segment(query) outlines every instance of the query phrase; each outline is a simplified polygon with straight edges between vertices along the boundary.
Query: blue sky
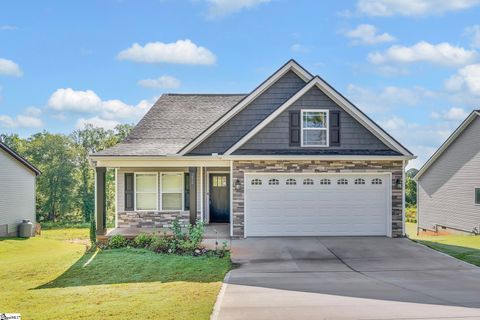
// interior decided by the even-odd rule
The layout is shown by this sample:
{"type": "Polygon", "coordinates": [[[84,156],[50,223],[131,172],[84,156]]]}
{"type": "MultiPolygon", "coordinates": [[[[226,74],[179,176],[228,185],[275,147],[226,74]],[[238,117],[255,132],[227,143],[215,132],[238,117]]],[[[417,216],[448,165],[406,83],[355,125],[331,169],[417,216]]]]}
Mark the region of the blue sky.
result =
{"type": "Polygon", "coordinates": [[[411,164],[419,167],[471,110],[480,106],[480,0],[415,0],[297,1],[281,0],[223,0],[159,1],[104,0],[96,1],[2,1],[0,16],[0,132],[15,132],[25,136],[41,130],[68,133],[88,122],[109,128],[118,123],[135,123],[163,92],[249,92],[290,58],[294,58],[312,72],[321,76],[356,104],[420,158],[411,164]]]}

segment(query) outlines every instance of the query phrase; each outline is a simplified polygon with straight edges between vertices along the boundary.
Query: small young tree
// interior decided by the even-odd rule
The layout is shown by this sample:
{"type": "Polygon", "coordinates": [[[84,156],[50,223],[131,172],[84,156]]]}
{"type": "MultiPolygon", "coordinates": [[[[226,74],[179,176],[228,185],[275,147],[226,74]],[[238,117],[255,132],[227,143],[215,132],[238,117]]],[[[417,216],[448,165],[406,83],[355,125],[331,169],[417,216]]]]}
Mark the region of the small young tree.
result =
{"type": "Polygon", "coordinates": [[[90,239],[92,248],[96,246],[96,223],[95,219],[94,212],[92,212],[90,218],[90,239]]]}

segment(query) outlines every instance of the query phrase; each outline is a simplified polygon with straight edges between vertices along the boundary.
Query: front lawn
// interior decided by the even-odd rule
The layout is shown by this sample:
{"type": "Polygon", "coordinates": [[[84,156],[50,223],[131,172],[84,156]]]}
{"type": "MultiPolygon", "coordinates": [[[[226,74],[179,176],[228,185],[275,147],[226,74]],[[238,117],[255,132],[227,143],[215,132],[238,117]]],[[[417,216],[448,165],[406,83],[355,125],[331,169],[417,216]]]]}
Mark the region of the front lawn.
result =
{"type": "Polygon", "coordinates": [[[229,259],[201,257],[162,255],[145,250],[129,249],[108,250],[85,254],[85,245],[72,240],[88,237],[88,232],[84,235],[71,231],[49,230],[43,232],[41,237],[32,238],[27,240],[11,239],[0,241],[0,293],[0,312],[19,313],[26,319],[196,319],[208,319],[210,315],[224,276],[231,266],[229,259]]]}
{"type": "Polygon", "coordinates": [[[434,249],[445,253],[457,258],[478,266],[480,266],[480,236],[468,235],[443,235],[441,236],[427,235],[416,236],[416,223],[406,223],[406,231],[409,238],[434,249]]]}

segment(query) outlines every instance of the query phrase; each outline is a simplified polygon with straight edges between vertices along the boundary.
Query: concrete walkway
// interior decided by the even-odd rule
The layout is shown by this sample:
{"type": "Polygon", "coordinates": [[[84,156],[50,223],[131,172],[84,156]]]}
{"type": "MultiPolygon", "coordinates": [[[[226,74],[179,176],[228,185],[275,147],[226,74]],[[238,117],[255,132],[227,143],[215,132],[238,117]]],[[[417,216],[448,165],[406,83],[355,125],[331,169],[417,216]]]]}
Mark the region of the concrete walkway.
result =
{"type": "Polygon", "coordinates": [[[394,239],[379,237],[351,237],[319,238],[257,238],[232,241],[232,259],[241,266],[229,273],[217,301],[212,318],[217,319],[408,319],[480,319],[480,269],[405,239],[394,239]]]}

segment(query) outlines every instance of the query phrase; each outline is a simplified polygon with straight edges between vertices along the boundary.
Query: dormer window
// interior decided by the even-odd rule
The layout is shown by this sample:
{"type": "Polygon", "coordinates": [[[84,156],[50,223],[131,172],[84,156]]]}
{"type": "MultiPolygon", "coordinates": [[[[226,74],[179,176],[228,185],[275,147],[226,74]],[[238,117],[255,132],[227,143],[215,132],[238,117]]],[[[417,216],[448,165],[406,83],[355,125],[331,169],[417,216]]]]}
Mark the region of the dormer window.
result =
{"type": "Polygon", "coordinates": [[[329,143],[329,135],[328,120],[329,110],[310,110],[301,110],[301,147],[328,147],[329,143]]]}

